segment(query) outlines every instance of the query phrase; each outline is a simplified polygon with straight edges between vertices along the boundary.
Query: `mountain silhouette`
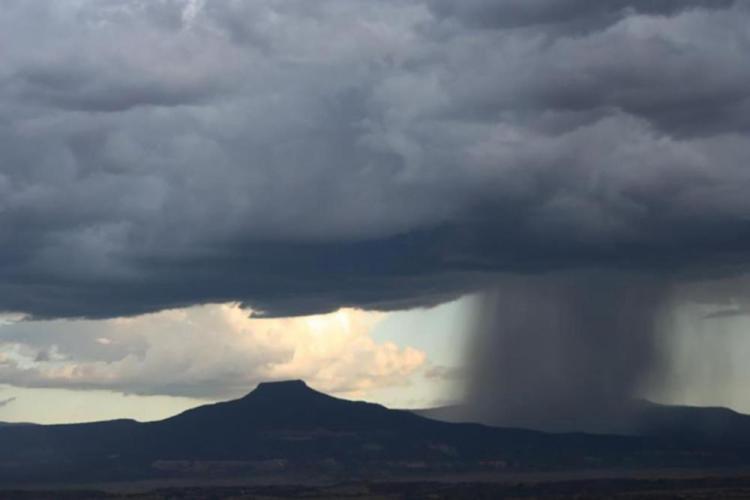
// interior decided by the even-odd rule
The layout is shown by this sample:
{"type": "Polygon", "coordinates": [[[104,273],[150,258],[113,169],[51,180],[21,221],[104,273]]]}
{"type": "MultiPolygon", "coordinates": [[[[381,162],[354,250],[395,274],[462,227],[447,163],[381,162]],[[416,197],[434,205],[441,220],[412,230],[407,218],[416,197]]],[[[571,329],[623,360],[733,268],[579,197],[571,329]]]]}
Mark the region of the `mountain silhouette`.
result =
{"type": "Polygon", "coordinates": [[[355,402],[339,399],[311,389],[301,380],[261,383],[256,389],[241,399],[204,406],[189,410],[181,414],[166,420],[161,424],[196,425],[220,419],[225,425],[247,429],[274,428],[333,428],[343,430],[396,427],[422,420],[409,413],[390,410],[380,405],[362,402],[355,402]]]}
{"type": "Polygon", "coordinates": [[[291,474],[318,477],[392,476],[399,474],[482,470],[488,467],[514,470],[607,467],[643,467],[729,465],[750,463],[750,454],[742,447],[703,449],[686,442],[637,437],[572,434],[548,434],[528,430],[495,428],[477,424],[442,423],[407,411],[392,410],[376,404],[339,399],[313,390],[301,381],[263,383],[242,399],[198,407],[159,422],[140,423],[129,419],[87,424],[0,426],[0,483],[123,480],[147,478],[243,475],[291,474]]]}
{"type": "Polygon", "coordinates": [[[586,432],[600,434],[630,435],[662,439],[706,446],[750,446],[750,415],[745,415],[726,408],[716,407],[701,407],[657,404],[646,400],[633,400],[628,404],[619,406],[617,411],[608,411],[604,409],[573,421],[552,422],[542,419],[538,421],[520,420],[508,420],[498,416],[488,415],[478,415],[465,405],[454,405],[412,411],[418,415],[444,422],[474,422],[497,427],[521,427],[548,432],[586,432]]]}

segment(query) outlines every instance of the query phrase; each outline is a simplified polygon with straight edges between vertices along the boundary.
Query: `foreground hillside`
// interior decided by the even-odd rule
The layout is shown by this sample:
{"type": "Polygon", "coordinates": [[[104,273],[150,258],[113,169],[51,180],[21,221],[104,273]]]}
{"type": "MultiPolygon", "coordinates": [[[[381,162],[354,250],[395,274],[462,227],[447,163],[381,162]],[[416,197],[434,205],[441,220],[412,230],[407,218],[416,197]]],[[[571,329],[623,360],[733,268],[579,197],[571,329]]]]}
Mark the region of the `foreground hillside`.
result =
{"type": "Polygon", "coordinates": [[[493,428],[476,424],[446,423],[368,403],[340,400],[310,389],[301,381],[262,384],[243,399],[199,407],[163,421],[147,423],[125,420],[86,424],[43,426],[35,425],[0,427],[0,484],[48,481],[101,481],[192,477],[274,477],[387,478],[398,476],[494,471],[563,470],[601,468],[697,467],[750,464],[750,451],[741,446],[702,447],[666,439],[576,434],[549,434],[525,430],[493,428]]]}

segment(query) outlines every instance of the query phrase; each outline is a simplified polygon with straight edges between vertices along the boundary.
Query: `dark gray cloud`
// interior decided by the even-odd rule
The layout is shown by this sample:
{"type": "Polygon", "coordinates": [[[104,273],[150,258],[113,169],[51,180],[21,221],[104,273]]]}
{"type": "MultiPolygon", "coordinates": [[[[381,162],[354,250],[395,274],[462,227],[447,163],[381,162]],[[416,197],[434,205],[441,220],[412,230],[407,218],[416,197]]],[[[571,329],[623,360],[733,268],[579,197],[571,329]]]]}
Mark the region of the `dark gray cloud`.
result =
{"type": "Polygon", "coordinates": [[[17,398],[16,397],[13,397],[9,398],[0,400],[0,408],[2,408],[14,402],[17,398]]]}
{"type": "Polygon", "coordinates": [[[0,310],[50,317],[112,317],[207,302],[240,301],[269,316],[328,311],[344,305],[386,309],[437,303],[486,285],[498,271],[534,271],[587,265],[735,273],[742,270],[750,244],[747,160],[750,115],[749,8],[742,2],[716,1],[514,1],[260,1],[254,2],[166,0],[155,2],[98,0],[35,2],[5,0],[0,21],[0,267],[0,310]]]}
{"type": "Polygon", "coordinates": [[[431,0],[430,6],[440,16],[458,19],[475,27],[500,28],[514,28],[534,26],[543,26],[548,30],[550,25],[570,24],[572,28],[579,30],[584,27],[599,27],[607,23],[612,24],[625,17],[636,14],[659,15],[673,15],[689,9],[704,8],[726,8],[738,3],[734,0],[604,0],[594,3],[583,0],[506,0],[495,2],[484,0],[468,0],[461,2],[453,2],[449,0],[431,0]]]}
{"type": "Polygon", "coordinates": [[[733,318],[750,315],[750,310],[746,307],[739,308],[723,309],[704,315],[704,319],[716,319],[733,318]]]}

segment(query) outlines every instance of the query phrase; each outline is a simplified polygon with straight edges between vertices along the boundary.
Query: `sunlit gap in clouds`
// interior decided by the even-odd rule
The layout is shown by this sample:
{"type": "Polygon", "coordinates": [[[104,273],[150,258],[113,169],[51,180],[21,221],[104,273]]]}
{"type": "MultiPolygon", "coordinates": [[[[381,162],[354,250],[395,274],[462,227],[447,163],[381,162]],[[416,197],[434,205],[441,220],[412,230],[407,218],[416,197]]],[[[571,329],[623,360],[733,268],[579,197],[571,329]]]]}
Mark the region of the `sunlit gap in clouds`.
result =
{"type": "Polygon", "coordinates": [[[49,389],[76,391],[108,391],[139,396],[165,396],[207,400],[218,400],[242,396],[260,382],[271,380],[303,379],[319,390],[347,397],[372,398],[374,392],[409,387],[429,364],[425,351],[389,340],[378,340],[372,336],[373,329],[389,317],[388,313],[343,309],[328,314],[286,318],[257,318],[237,304],[229,303],[170,310],[135,317],[104,320],[63,320],[35,321],[9,316],[0,327],[0,374],[4,383],[20,390],[49,389]]]}

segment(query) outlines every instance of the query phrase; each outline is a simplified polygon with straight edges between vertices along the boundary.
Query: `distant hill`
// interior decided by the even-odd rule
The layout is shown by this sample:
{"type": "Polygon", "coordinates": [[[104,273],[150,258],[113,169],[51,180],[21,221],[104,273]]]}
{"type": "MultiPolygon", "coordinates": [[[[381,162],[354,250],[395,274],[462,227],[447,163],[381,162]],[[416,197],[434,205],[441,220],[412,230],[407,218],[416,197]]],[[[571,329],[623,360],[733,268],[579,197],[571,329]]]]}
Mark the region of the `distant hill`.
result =
{"type": "Polygon", "coordinates": [[[601,434],[610,434],[642,436],[707,446],[750,446],[750,416],[729,409],[717,407],[702,407],[663,405],[643,400],[636,400],[616,413],[601,412],[572,422],[555,422],[505,421],[499,418],[477,416],[468,407],[460,405],[447,406],[413,411],[418,415],[444,422],[475,422],[493,426],[517,426],[549,432],[587,432],[601,434]]]}
{"type": "Polygon", "coordinates": [[[144,423],[127,420],[71,425],[0,427],[0,484],[49,481],[95,481],[166,477],[304,475],[311,477],[392,477],[399,474],[419,474],[502,469],[507,470],[728,465],[750,463],[750,450],[732,448],[707,450],[695,446],[649,438],[576,434],[557,435],[525,430],[493,428],[477,424],[455,424],[436,421],[405,411],[391,410],[379,405],[338,399],[313,390],[300,381],[261,384],[243,399],[199,407],[160,422],[144,423]]]}
{"type": "Polygon", "coordinates": [[[671,406],[642,402],[640,413],[637,418],[634,433],[640,435],[665,437],[698,443],[726,446],[750,446],[750,416],[742,414],[726,408],[708,407],[671,406]]]}

